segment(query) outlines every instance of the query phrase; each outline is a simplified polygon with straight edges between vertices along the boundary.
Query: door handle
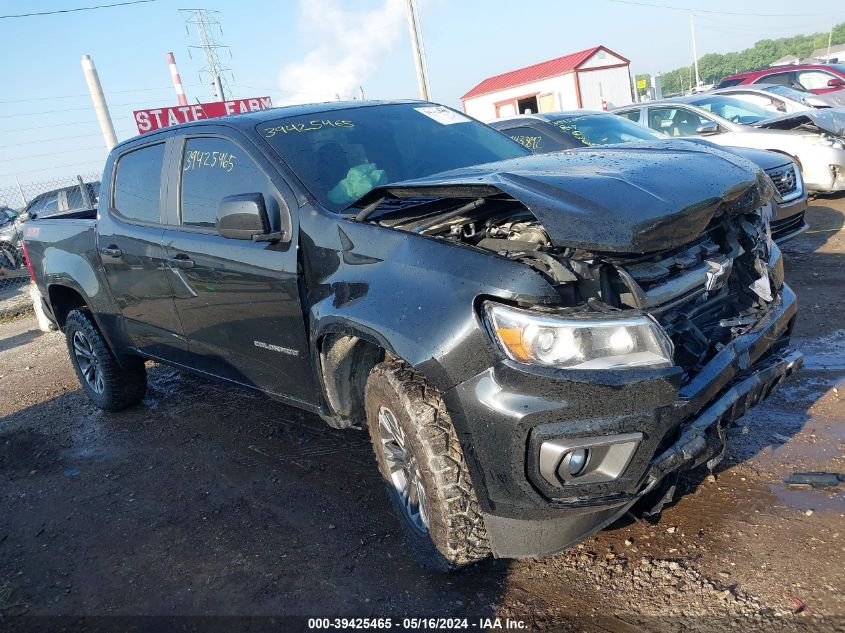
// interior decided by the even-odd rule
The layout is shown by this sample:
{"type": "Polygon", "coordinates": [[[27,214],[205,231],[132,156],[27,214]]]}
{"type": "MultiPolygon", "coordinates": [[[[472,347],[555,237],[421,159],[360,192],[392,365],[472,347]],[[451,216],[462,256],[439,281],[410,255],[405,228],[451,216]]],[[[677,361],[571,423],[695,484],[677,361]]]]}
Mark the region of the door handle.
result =
{"type": "Polygon", "coordinates": [[[194,267],[194,261],[189,258],[185,255],[178,255],[170,258],[169,259],[171,266],[181,269],[190,269],[194,267]]]}
{"type": "Polygon", "coordinates": [[[113,245],[108,246],[102,249],[102,253],[109,256],[113,258],[122,258],[122,253],[121,249],[113,245]]]}

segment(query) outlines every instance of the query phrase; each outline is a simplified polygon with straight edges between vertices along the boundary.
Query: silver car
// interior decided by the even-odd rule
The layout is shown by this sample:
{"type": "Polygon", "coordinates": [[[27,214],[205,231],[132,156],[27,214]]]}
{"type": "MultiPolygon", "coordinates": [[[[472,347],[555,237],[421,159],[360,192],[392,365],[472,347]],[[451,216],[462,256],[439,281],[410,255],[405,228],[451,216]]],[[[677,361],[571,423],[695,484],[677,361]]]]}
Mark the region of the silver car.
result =
{"type": "Polygon", "coordinates": [[[749,85],[739,85],[710,91],[706,94],[720,94],[742,99],[772,110],[775,115],[796,113],[814,109],[824,109],[831,108],[842,109],[842,98],[837,93],[817,94],[778,84],[751,84],[749,85]]]}
{"type": "Polygon", "coordinates": [[[707,93],[644,103],[616,109],[614,113],[673,137],[705,137],[710,141],[720,145],[769,150],[787,154],[799,164],[808,191],[820,193],[845,190],[845,139],[820,127],[806,112],[782,115],[773,118],[772,112],[758,105],[733,97],[720,94],[707,93]]]}

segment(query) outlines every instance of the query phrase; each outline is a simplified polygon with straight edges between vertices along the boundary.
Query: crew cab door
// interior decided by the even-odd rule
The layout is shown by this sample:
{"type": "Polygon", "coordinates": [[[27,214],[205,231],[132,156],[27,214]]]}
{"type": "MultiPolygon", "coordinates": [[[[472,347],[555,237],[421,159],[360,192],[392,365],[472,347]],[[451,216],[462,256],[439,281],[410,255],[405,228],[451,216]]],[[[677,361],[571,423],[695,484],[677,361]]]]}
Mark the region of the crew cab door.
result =
{"type": "Polygon", "coordinates": [[[177,310],[189,344],[193,368],[300,402],[317,402],[298,283],[296,207],[294,195],[264,156],[247,139],[205,135],[179,137],[172,180],[179,183],[168,200],[168,224],[162,237],[168,260],[167,269],[177,310]],[[284,232],[283,240],[275,243],[221,237],[214,226],[220,201],[232,195],[262,194],[273,231],[284,232]]]}
{"type": "Polygon", "coordinates": [[[163,178],[171,141],[161,140],[133,147],[117,157],[112,172],[110,191],[105,196],[108,200],[101,202],[97,230],[97,247],[111,294],[122,316],[122,326],[134,346],[143,353],[172,362],[185,362],[188,348],[175,307],[166,269],[166,260],[162,244],[162,202],[167,191],[166,182],[163,178]]]}

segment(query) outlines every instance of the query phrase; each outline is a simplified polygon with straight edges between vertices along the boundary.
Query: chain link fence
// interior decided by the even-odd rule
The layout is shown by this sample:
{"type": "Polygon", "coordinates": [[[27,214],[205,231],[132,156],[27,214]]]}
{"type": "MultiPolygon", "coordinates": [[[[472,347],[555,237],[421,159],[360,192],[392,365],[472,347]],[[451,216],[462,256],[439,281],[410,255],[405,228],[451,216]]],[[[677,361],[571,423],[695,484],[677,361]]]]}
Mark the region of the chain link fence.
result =
{"type": "Polygon", "coordinates": [[[42,217],[84,206],[85,197],[80,186],[80,180],[86,185],[88,199],[95,199],[99,192],[100,174],[89,174],[25,183],[0,188],[0,322],[33,309],[30,294],[29,274],[24,260],[21,237],[30,212],[42,217]]]}

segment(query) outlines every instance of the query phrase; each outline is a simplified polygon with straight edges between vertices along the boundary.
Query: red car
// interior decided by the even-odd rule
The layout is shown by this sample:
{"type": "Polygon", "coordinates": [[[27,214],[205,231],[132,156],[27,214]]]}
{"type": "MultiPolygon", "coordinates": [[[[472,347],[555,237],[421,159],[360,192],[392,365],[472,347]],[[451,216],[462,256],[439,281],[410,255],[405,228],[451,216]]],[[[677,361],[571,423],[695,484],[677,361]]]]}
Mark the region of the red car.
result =
{"type": "Polygon", "coordinates": [[[797,65],[782,66],[734,74],[723,78],[716,88],[725,88],[742,84],[778,84],[818,94],[833,92],[845,88],[845,64],[803,64],[797,65]]]}

